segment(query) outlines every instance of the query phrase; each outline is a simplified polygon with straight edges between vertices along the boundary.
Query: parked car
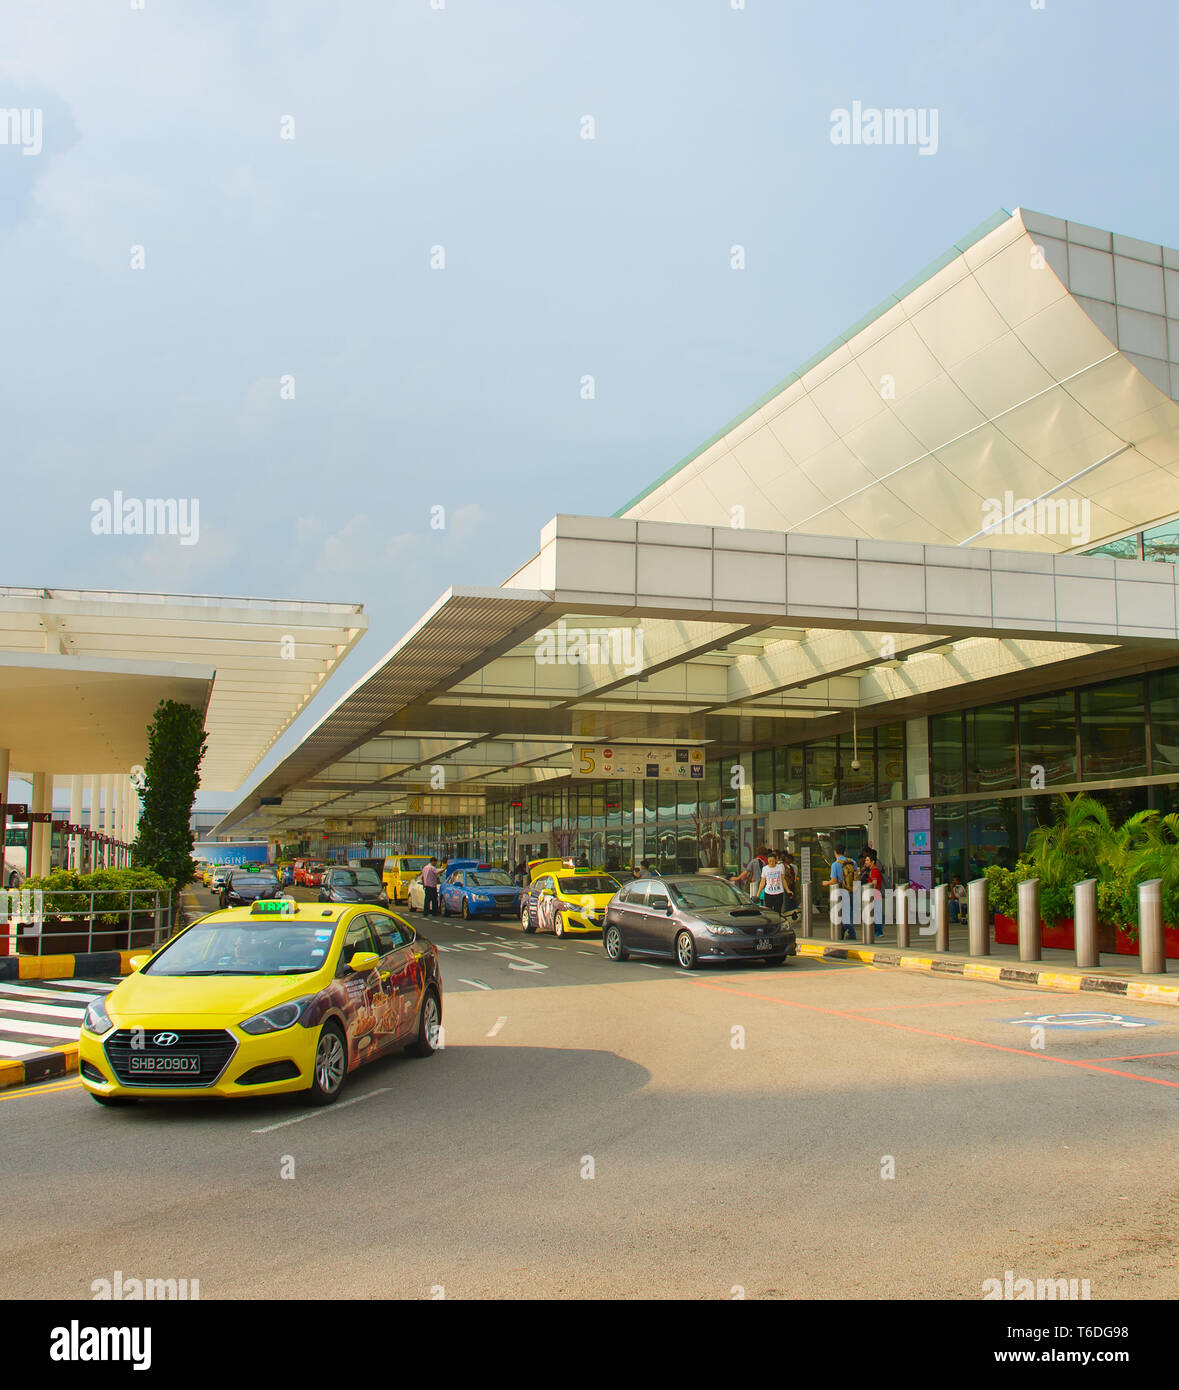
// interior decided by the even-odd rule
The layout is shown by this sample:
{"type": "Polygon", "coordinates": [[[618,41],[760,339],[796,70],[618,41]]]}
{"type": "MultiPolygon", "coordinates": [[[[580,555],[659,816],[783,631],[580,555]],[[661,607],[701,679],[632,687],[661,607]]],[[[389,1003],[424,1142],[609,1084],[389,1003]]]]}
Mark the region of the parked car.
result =
{"type": "Polygon", "coordinates": [[[318,888],[321,883],[323,873],[328,866],[323,860],[299,859],[294,862],[293,871],[293,883],[300,886],[318,888]]]}
{"type": "Polygon", "coordinates": [[[391,904],[408,901],[408,886],[411,880],[419,875],[429,860],[429,855],[398,854],[386,857],[383,863],[382,878],[391,904]]]}
{"type": "Polygon", "coordinates": [[[520,905],[521,924],[525,933],[552,931],[560,938],[568,934],[601,933],[606,908],[622,886],[616,878],[602,870],[562,866],[556,873],[539,873],[521,896],[520,905]]]}
{"type": "Polygon", "coordinates": [[[625,960],[630,954],[672,957],[686,970],[710,961],[761,960],[774,965],[797,953],[796,933],[778,913],[759,906],[720,877],[699,875],[675,875],[657,879],[638,879],[622,887],[606,909],[603,942],[606,955],[613,961],[625,960]]]}
{"type": "Polygon", "coordinates": [[[215,864],[210,867],[207,885],[214,894],[220,894],[233,866],[226,864],[215,864]]]}
{"type": "Polygon", "coordinates": [[[448,868],[446,876],[439,889],[440,914],[460,913],[464,918],[502,914],[515,914],[519,909],[521,890],[506,872],[476,861],[455,859],[448,868]]]}
{"type": "Polygon", "coordinates": [[[237,1097],[302,1091],[309,1105],[336,1101],[350,1071],[399,1047],[415,1058],[430,1056],[441,1046],[442,988],[435,946],[404,920],[378,908],[278,901],[209,914],[182,931],[109,993],[88,1005],[82,1024],[78,1051],[81,1085],[103,1106],[127,1106],[142,1098],[237,1097]]]}
{"type": "Polygon", "coordinates": [[[220,904],[223,909],[251,904],[260,899],[276,898],[280,895],[281,887],[278,877],[269,867],[251,867],[238,865],[231,868],[220,889],[220,904]]]}
{"type": "Polygon", "coordinates": [[[317,901],[326,902],[364,902],[389,906],[384,883],[372,868],[330,867],[323,874],[317,901]]]}

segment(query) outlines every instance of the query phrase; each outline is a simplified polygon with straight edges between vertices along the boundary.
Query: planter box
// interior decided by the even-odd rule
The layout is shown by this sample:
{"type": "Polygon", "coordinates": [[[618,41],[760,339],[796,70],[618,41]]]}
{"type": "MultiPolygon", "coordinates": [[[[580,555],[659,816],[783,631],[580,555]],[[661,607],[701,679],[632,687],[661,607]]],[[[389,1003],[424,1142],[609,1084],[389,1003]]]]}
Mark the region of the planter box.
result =
{"type": "MultiPolygon", "coordinates": [[[[1104,924],[1098,924],[1098,945],[1101,952],[1135,956],[1139,955],[1137,941],[1129,937],[1122,928],[1104,924]]],[[[1075,950],[1074,921],[1068,917],[1050,928],[1041,920],[1041,944],[1043,948],[1075,950]]],[[[996,911],[994,915],[994,935],[996,943],[1018,945],[1018,925],[1016,921],[996,911]]],[[[1165,927],[1165,954],[1168,959],[1179,959],[1179,928],[1165,927]]]]}
{"type": "Polygon", "coordinates": [[[40,936],[29,933],[27,924],[22,924],[17,937],[17,952],[22,955],[63,955],[109,951],[151,946],[155,938],[155,915],[137,913],[133,916],[129,943],[126,917],[116,925],[105,925],[96,918],[92,935],[87,920],[71,920],[45,921],[40,936]]]}

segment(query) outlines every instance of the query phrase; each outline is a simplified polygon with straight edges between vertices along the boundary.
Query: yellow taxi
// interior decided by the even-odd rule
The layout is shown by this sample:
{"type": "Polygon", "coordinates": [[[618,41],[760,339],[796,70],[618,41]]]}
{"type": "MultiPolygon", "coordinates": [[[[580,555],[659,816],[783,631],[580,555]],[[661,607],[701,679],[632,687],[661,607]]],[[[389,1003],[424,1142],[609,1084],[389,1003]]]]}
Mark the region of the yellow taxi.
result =
{"type": "Polygon", "coordinates": [[[410,883],[421,874],[422,870],[429,861],[429,855],[419,855],[400,854],[386,857],[382,873],[382,878],[390,903],[409,902],[408,892],[410,883]]]}
{"type": "Polygon", "coordinates": [[[336,1101],[350,1071],[398,1047],[417,1057],[430,1056],[441,1044],[442,990],[436,948],[401,917],[370,905],[309,903],[272,899],[206,915],[178,934],[110,992],[87,1007],[80,1031],[79,1074],[83,1086],[102,1106],[127,1105],[141,1099],[259,1096],[301,1091],[310,1105],[336,1101]]]}
{"type": "Polygon", "coordinates": [[[520,922],[525,933],[551,930],[559,939],[567,935],[601,933],[606,907],[622,885],[604,869],[578,867],[569,859],[545,859],[531,862],[529,866],[531,880],[521,897],[520,922]]]}

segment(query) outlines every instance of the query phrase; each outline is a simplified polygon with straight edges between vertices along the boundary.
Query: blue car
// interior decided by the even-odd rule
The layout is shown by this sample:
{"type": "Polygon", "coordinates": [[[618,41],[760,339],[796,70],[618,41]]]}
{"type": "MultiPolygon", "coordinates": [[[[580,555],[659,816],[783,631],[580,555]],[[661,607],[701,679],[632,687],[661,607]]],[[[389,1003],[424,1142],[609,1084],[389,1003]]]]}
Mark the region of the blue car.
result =
{"type": "Polygon", "coordinates": [[[504,871],[473,861],[457,860],[449,865],[439,893],[441,915],[460,914],[464,918],[505,914],[514,915],[518,912],[521,890],[504,871]]]}

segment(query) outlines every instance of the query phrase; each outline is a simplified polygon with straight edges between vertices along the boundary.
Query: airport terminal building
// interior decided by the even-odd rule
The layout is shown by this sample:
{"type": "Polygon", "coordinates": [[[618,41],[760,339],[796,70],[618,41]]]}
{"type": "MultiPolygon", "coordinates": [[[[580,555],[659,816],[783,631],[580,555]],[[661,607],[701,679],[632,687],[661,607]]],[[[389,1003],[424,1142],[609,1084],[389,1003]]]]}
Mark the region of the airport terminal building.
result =
{"type": "Polygon", "coordinates": [[[875,845],[890,882],[974,877],[987,863],[1010,862],[1061,791],[1090,790],[1120,817],[1142,807],[1179,808],[1179,251],[1019,209],[995,216],[611,517],[557,516],[541,533],[539,549],[496,589],[451,589],[222,822],[217,833],[294,842],[341,856],[396,848],[475,854],[505,864],[538,852],[577,853],[610,867],[649,859],[664,871],[740,865],[761,842],[808,852],[815,874],[832,843],[875,845]]]}

